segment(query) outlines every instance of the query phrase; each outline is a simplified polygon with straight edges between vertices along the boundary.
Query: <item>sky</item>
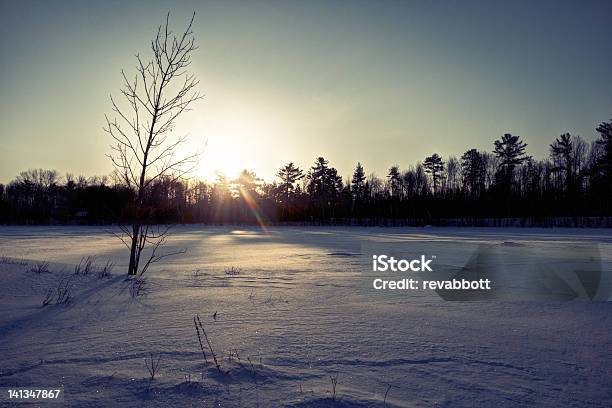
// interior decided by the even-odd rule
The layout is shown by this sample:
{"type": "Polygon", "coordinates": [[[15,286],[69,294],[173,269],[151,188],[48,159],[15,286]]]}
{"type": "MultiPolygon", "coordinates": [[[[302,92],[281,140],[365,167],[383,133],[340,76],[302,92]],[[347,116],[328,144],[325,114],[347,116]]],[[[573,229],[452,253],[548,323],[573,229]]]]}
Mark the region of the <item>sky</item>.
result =
{"type": "Polygon", "coordinates": [[[218,170],[233,178],[243,167],[272,182],[279,166],[290,161],[307,170],[318,156],[324,156],[346,179],[359,160],[368,172],[384,176],[394,163],[404,168],[436,152],[444,157],[459,156],[470,148],[492,151],[493,141],[505,133],[519,134],[528,144],[528,153],[539,159],[548,156],[548,145],[561,133],[569,132],[593,141],[597,124],[612,118],[612,33],[610,1],[290,1],[140,2],[0,1],[0,183],[10,182],[20,171],[39,167],[88,176],[110,174],[110,138],[103,130],[105,113],[111,113],[109,95],[119,96],[122,68],[129,74],[135,73],[135,54],[147,55],[151,39],[169,11],[171,26],[180,31],[195,10],[194,32],[198,46],[191,69],[198,78],[204,98],[179,121],[176,132],[187,135],[189,150],[202,152],[194,176],[212,179],[218,170]]]}

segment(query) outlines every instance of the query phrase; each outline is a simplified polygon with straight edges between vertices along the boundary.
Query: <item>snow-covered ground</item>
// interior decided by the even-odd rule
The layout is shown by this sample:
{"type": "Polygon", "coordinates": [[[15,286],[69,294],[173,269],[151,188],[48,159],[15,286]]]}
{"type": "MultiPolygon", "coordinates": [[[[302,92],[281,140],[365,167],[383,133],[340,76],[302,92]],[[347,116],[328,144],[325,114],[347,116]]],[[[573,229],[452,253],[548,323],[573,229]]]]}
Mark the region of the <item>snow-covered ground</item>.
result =
{"type": "MultiPolygon", "coordinates": [[[[525,406],[552,407],[612,407],[612,302],[560,302],[448,302],[436,296],[378,296],[363,286],[361,247],[376,242],[408,242],[441,245],[463,243],[533,246],[543,242],[560,246],[612,244],[612,231],[579,229],[298,228],[206,227],[177,227],[167,249],[186,249],[186,253],[154,265],[148,274],[147,294],[133,299],[123,276],[128,258],[120,242],[104,227],[0,227],[0,283],[0,387],[64,387],[66,406],[328,407],[525,406]],[[95,255],[97,265],[114,262],[113,277],[100,278],[95,274],[74,276],[74,267],[84,256],[95,255]],[[217,372],[204,338],[208,363],[204,362],[193,320],[197,313],[225,374],[217,372]],[[48,291],[67,281],[72,298],[68,304],[40,306],[48,291]],[[160,369],[151,381],[144,360],[152,354],[160,369]],[[37,273],[31,269],[40,261],[48,261],[50,273],[37,273]],[[335,398],[331,378],[337,378],[335,398]]],[[[603,270],[609,270],[612,253],[601,252],[603,270]]]]}

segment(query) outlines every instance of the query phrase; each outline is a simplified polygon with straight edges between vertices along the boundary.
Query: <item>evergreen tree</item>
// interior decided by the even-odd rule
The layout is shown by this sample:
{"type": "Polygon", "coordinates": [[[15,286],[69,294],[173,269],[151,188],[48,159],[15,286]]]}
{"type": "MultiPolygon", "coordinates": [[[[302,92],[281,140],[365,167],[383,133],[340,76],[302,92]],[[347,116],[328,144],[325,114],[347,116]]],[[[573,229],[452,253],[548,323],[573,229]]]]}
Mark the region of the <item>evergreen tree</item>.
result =
{"type": "Polygon", "coordinates": [[[342,189],[342,179],[338,174],[336,169],[328,166],[328,161],[322,157],[318,157],[307,175],[308,182],[307,185],[307,190],[310,196],[320,201],[324,202],[337,195],[342,189]]]}
{"type": "Polygon", "coordinates": [[[573,189],[574,181],[574,147],[572,137],[568,132],[555,139],[555,140],[550,146],[550,155],[553,162],[553,172],[562,172],[564,176],[562,182],[565,186],[565,190],[569,191],[573,189]]]}
{"type": "Polygon", "coordinates": [[[352,189],[352,193],[355,199],[359,200],[363,199],[364,195],[365,184],[366,178],[364,170],[360,162],[358,162],[353,174],[350,184],[352,189]]]}
{"type": "Polygon", "coordinates": [[[601,148],[601,154],[598,159],[597,162],[598,169],[603,172],[607,182],[612,184],[612,120],[609,122],[602,122],[595,130],[600,134],[600,138],[596,142],[601,148]]]}
{"type": "Polygon", "coordinates": [[[602,122],[596,129],[600,136],[600,137],[596,142],[599,151],[596,163],[596,169],[594,169],[596,174],[595,180],[597,185],[597,188],[605,198],[602,200],[605,211],[610,212],[612,205],[612,124],[612,120],[609,122],[602,122]]]}
{"type": "Polygon", "coordinates": [[[390,168],[387,176],[390,189],[390,193],[392,197],[399,197],[401,192],[402,181],[398,166],[395,165],[390,168]]]}
{"type": "Polygon", "coordinates": [[[513,177],[515,167],[521,164],[530,157],[524,155],[527,144],[521,141],[520,136],[516,136],[508,133],[502,136],[502,138],[494,142],[494,155],[500,160],[498,166],[500,180],[504,188],[509,191],[513,177]]]}
{"type": "Polygon", "coordinates": [[[432,180],[433,184],[433,192],[434,196],[436,195],[438,186],[440,181],[443,177],[444,169],[444,163],[441,158],[436,152],[432,156],[426,157],[423,163],[426,172],[431,175],[432,180]]]}
{"type": "Polygon", "coordinates": [[[295,183],[304,177],[302,170],[295,166],[293,162],[290,162],[283,167],[278,170],[276,176],[280,178],[282,182],[280,186],[284,193],[284,199],[285,203],[289,203],[290,194],[294,192],[295,186],[294,188],[295,183]]]}
{"type": "Polygon", "coordinates": [[[486,175],[486,164],[483,155],[475,149],[470,149],[461,156],[461,171],[464,188],[474,198],[480,197],[480,195],[484,192],[486,175]]]}
{"type": "Polygon", "coordinates": [[[325,194],[325,185],[327,176],[328,168],[329,170],[328,164],[329,162],[322,157],[318,157],[315,161],[315,164],[312,166],[307,175],[308,182],[307,185],[307,191],[310,196],[315,197],[319,197],[325,194]]]}
{"type": "Polygon", "coordinates": [[[257,190],[262,180],[256,176],[255,172],[245,169],[241,171],[238,177],[234,182],[237,186],[239,191],[238,192],[241,196],[247,194],[254,198],[257,193],[257,190]]]}

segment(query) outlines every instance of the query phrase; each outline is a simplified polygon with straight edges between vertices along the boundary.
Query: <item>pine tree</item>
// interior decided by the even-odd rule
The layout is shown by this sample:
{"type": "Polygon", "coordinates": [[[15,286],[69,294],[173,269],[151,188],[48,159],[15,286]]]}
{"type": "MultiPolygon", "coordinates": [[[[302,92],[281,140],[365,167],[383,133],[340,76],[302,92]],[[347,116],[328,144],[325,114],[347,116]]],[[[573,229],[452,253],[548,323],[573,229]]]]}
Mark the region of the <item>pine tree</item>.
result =
{"type": "Polygon", "coordinates": [[[612,120],[609,122],[603,122],[595,129],[600,134],[600,138],[595,142],[602,147],[602,153],[597,161],[597,166],[600,171],[602,171],[608,182],[612,183],[612,120]]]}
{"type": "Polygon", "coordinates": [[[401,176],[399,171],[399,167],[396,165],[390,168],[387,176],[389,184],[392,197],[399,197],[401,190],[401,182],[402,184],[401,176]]]}
{"type": "Polygon", "coordinates": [[[257,188],[260,184],[262,180],[258,178],[254,171],[250,171],[246,169],[241,171],[238,177],[234,182],[238,187],[240,195],[247,194],[255,196],[257,188]]]}
{"type": "Polygon", "coordinates": [[[358,162],[353,174],[350,185],[351,185],[352,193],[356,200],[361,200],[364,196],[365,181],[366,179],[365,173],[361,163],[358,162]]]}
{"type": "Polygon", "coordinates": [[[298,181],[304,177],[302,170],[295,166],[293,162],[290,162],[283,167],[278,170],[276,176],[280,178],[282,182],[280,187],[281,187],[284,193],[284,197],[285,203],[288,203],[291,193],[295,190],[294,184],[298,181]]]}
{"type": "Polygon", "coordinates": [[[473,197],[477,198],[484,192],[486,173],[486,164],[483,155],[475,149],[470,149],[463,154],[461,158],[461,170],[464,187],[471,195],[473,197]]]}
{"type": "Polygon", "coordinates": [[[328,173],[328,164],[329,162],[322,157],[318,157],[306,176],[308,180],[307,187],[307,193],[313,197],[321,197],[324,193],[324,187],[327,171],[328,173]]]}
{"type": "Polygon", "coordinates": [[[570,191],[573,189],[574,181],[574,165],[573,161],[574,155],[574,149],[572,137],[568,132],[555,139],[555,140],[550,146],[550,153],[553,164],[552,172],[564,172],[564,182],[566,191],[570,191]]]}
{"type": "Polygon", "coordinates": [[[508,133],[503,135],[501,139],[494,142],[494,154],[500,161],[497,168],[502,172],[499,175],[504,188],[505,189],[509,190],[513,177],[515,167],[521,164],[529,158],[529,156],[524,156],[527,144],[521,141],[520,136],[516,136],[508,133]]]}
{"type": "Polygon", "coordinates": [[[443,178],[444,168],[444,163],[441,158],[436,152],[432,156],[426,157],[423,163],[426,173],[431,174],[433,185],[433,192],[434,196],[436,195],[439,181],[443,178]]]}
{"type": "Polygon", "coordinates": [[[598,181],[603,188],[603,194],[608,197],[604,199],[607,204],[603,204],[607,207],[607,211],[610,212],[612,200],[612,120],[609,122],[602,122],[596,129],[600,136],[596,143],[601,150],[596,162],[596,171],[599,175],[600,179],[598,181]]]}
{"type": "Polygon", "coordinates": [[[338,194],[342,189],[342,179],[338,174],[336,169],[328,166],[328,161],[322,157],[318,157],[308,173],[307,176],[308,181],[307,188],[309,195],[321,201],[327,201],[338,194]]]}

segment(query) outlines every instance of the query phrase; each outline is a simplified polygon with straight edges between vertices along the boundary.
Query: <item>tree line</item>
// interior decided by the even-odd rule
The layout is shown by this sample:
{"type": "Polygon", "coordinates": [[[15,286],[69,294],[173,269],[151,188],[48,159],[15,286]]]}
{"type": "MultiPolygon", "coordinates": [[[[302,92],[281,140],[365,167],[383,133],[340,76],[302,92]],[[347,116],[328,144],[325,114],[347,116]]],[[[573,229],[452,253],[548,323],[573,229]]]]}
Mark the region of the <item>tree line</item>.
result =
{"type": "MultiPolygon", "coordinates": [[[[304,170],[290,162],[279,168],[274,183],[263,182],[253,171],[244,170],[234,181],[221,176],[213,183],[168,175],[151,180],[146,196],[138,198],[139,212],[146,211],[150,223],[196,223],[225,224],[229,223],[264,224],[283,222],[381,225],[390,224],[443,224],[450,219],[460,219],[465,224],[479,225],[479,220],[504,218],[543,219],[554,217],[608,217],[612,215],[612,121],[601,123],[596,129],[599,138],[589,143],[579,136],[566,133],[554,139],[549,147],[549,158],[537,160],[527,154],[527,143],[518,135],[505,134],[493,143],[491,151],[469,149],[459,157],[450,156],[445,158],[435,152],[407,169],[393,165],[384,177],[368,174],[362,163],[357,163],[351,177],[344,180],[326,158],[318,157],[309,169],[304,170]]],[[[21,173],[7,185],[0,185],[0,223],[71,224],[129,223],[134,217],[133,202],[139,192],[116,172],[111,176],[87,178],[69,174],[62,178],[55,170],[32,169],[21,173]]]]}

